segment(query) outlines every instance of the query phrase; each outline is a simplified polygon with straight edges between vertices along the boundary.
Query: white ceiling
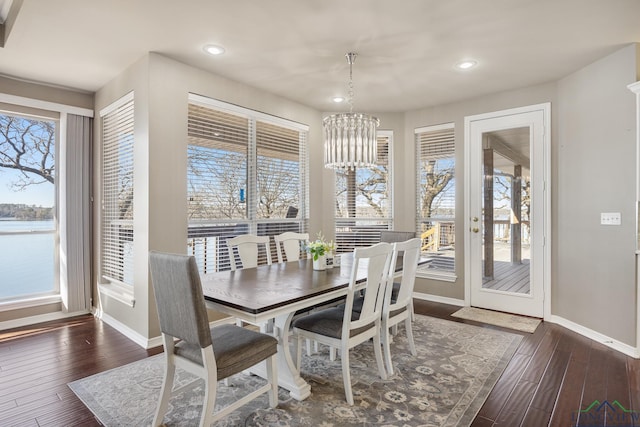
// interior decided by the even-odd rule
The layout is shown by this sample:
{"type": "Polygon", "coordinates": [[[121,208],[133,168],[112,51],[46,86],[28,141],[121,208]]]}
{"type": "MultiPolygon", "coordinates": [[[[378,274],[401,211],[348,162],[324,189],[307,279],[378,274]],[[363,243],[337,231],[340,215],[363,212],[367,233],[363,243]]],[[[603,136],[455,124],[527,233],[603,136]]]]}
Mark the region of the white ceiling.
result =
{"type": "Polygon", "coordinates": [[[359,53],[354,68],[355,110],[370,112],[397,112],[437,105],[491,93],[557,80],[632,42],[640,42],[640,0],[225,0],[102,0],[25,0],[4,48],[0,48],[0,74],[93,92],[100,88],[149,51],[157,52],[177,60],[282,96],[323,111],[346,110],[347,106],[336,106],[330,99],[337,95],[347,95],[348,67],[344,54],[350,51],[359,53]],[[206,56],[201,49],[207,42],[223,45],[227,52],[219,57],[206,56]],[[460,60],[470,58],[479,62],[475,69],[467,72],[457,71],[453,66],[460,60]]]}

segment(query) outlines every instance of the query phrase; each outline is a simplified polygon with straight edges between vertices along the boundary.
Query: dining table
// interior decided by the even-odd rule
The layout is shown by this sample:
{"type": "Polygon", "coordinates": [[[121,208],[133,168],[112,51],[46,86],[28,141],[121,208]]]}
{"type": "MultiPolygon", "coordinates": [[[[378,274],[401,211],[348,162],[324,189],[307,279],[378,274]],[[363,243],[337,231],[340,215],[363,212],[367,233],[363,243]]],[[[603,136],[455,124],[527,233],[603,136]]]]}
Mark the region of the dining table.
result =
{"type": "MultiPolygon", "coordinates": [[[[298,400],[305,400],[311,393],[311,387],[301,376],[291,353],[292,338],[290,328],[294,314],[299,311],[326,304],[347,294],[353,262],[352,254],[342,254],[340,265],[324,270],[314,270],[312,259],[306,259],[242,269],[202,274],[201,279],[205,302],[208,308],[228,315],[233,318],[254,324],[265,324],[272,321],[273,328],[271,332],[278,339],[277,372],[279,385],[290,392],[291,397],[298,400]]],[[[365,284],[367,275],[366,262],[360,262],[356,277],[356,284],[365,284]]],[[[251,372],[266,378],[266,366],[258,364],[251,372]]],[[[397,275],[401,274],[402,263],[398,262],[397,275]]]]}

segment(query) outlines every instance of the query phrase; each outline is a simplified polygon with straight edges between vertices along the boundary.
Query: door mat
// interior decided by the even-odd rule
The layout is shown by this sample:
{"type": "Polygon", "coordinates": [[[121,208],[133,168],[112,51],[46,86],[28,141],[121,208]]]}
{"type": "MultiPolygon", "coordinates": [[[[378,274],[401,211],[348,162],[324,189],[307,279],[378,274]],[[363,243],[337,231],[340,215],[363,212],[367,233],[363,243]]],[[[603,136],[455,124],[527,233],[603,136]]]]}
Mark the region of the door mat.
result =
{"type": "Polygon", "coordinates": [[[541,322],[540,319],[483,309],[472,307],[464,307],[459,310],[450,316],[454,317],[480,322],[524,332],[533,333],[541,322]]]}

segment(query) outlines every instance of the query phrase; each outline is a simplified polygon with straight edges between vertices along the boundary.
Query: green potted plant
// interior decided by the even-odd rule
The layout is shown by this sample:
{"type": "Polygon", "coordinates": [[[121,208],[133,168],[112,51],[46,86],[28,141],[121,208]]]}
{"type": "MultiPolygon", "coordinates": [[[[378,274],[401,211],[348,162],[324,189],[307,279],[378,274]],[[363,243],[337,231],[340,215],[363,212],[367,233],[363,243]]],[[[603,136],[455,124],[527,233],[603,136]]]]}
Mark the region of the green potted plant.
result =
{"type": "Polygon", "coordinates": [[[312,242],[307,242],[306,247],[307,252],[312,255],[313,262],[313,266],[314,270],[324,270],[327,268],[326,261],[327,256],[332,256],[334,248],[333,242],[326,242],[321,232],[317,236],[316,240],[312,242]]]}

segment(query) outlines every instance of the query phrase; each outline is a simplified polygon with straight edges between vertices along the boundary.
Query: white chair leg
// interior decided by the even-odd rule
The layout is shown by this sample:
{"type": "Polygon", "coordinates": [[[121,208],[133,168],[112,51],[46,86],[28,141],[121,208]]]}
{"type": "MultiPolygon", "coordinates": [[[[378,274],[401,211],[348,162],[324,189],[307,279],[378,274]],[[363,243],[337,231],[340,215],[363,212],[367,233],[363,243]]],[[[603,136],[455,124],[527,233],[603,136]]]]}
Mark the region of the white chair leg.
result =
{"type": "Polygon", "coordinates": [[[311,340],[310,339],[306,339],[306,351],[308,356],[311,356],[312,354],[311,344],[311,340]]]}
{"type": "Polygon", "coordinates": [[[268,393],[269,403],[270,407],[275,408],[278,404],[278,391],[277,372],[276,353],[266,361],[267,369],[267,375],[271,388],[268,393]]]}
{"type": "Polygon", "coordinates": [[[388,327],[383,327],[386,325],[383,325],[381,333],[382,344],[386,366],[387,372],[390,376],[394,374],[393,367],[390,350],[390,340],[391,338],[388,327]]]}
{"type": "Polygon", "coordinates": [[[345,345],[341,350],[342,370],[343,380],[344,384],[346,401],[350,405],[354,405],[353,395],[351,387],[350,371],[349,366],[349,350],[345,345]]]}
{"type": "Polygon", "coordinates": [[[159,399],[158,406],[154,415],[153,426],[161,426],[163,423],[164,416],[168,408],[168,404],[170,399],[173,386],[175,371],[175,365],[167,359],[166,361],[165,374],[159,399]]]}
{"type": "Polygon", "coordinates": [[[407,337],[409,343],[410,349],[412,355],[415,356],[417,355],[412,329],[412,318],[410,314],[405,321],[405,326],[407,337]]]}
{"type": "Polygon", "coordinates": [[[380,376],[383,380],[387,378],[387,374],[384,365],[382,354],[381,343],[379,330],[378,328],[378,333],[373,337],[374,351],[375,356],[380,376]]]}
{"type": "Polygon", "coordinates": [[[335,361],[336,359],[336,350],[334,347],[330,346],[329,349],[329,355],[330,361],[335,361]]]}
{"type": "Polygon", "coordinates": [[[204,387],[205,393],[204,398],[201,418],[199,426],[202,427],[210,427],[214,420],[214,413],[217,390],[217,380],[216,375],[211,373],[207,368],[204,387]]]}
{"type": "Polygon", "coordinates": [[[165,374],[163,380],[162,388],[153,422],[153,426],[158,426],[162,425],[163,419],[168,407],[168,403],[170,399],[175,376],[175,364],[173,360],[174,348],[174,341],[172,337],[163,333],[162,336],[166,367],[165,365],[165,374]]]}

